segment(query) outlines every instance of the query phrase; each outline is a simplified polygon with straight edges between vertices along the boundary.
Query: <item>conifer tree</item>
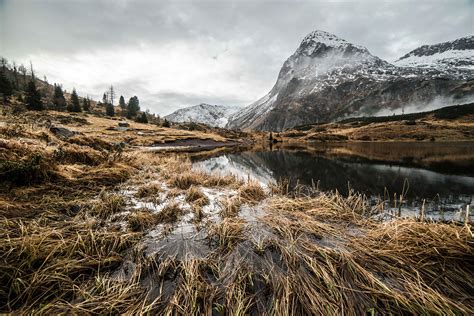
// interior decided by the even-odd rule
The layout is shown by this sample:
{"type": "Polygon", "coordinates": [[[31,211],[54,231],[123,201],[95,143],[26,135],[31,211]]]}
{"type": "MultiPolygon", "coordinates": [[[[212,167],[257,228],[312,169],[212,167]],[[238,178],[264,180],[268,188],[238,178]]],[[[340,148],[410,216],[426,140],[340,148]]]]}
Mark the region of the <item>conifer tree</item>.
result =
{"type": "Polygon", "coordinates": [[[90,110],[90,105],[91,105],[89,97],[85,98],[83,100],[83,110],[87,112],[91,111],[90,110]]]}
{"type": "Polygon", "coordinates": [[[74,87],[71,96],[71,111],[74,112],[81,112],[81,108],[78,97],[77,93],[75,89],[74,87]]]}
{"type": "Polygon", "coordinates": [[[107,93],[108,95],[109,100],[112,105],[114,104],[115,95],[115,91],[112,85],[111,85],[107,93]]]}
{"type": "Polygon", "coordinates": [[[23,84],[25,85],[27,84],[26,79],[27,70],[25,66],[22,64],[21,64],[18,69],[21,74],[22,74],[23,78],[23,84]]]}
{"type": "Polygon", "coordinates": [[[8,66],[8,60],[6,58],[2,57],[0,59],[0,63],[2,67],[2,71],[5,73],[8,66]]]}
{"type": "Polygon", "coordinates": [[[19,90],[18,72],[17,66],[15,62],[13,62],[13,70],[14,84],[14,88],[15,90],[19,90]]]}
{"type": "Polygon", "coordinates": [[[163,123],[162,126],[162,127],[166,127],[169,128],[170,126],[170,125],[169,121],[165,118],[163,123]]]}
{"type": "Polygon", "coordinates": [[[56,110],[60,111],[64,111],[66,107],[66,101],[61,87],[59,84],[55,84],[54,86],[54,90],[53,103],[55,107],[56,110]]]}
{"type": "Polygon", "coordinates": [[[115,114],[114,108],[113,104],[109,103],[107,103],[106,106],[106,115],[109,116],[113,117],[115,114]]]}
{"type": "Polygon", "coordinates": [[[121,109],[121,116],[123,117],[125,113],[127,108],[127,104],[126,104],[123,96],[120,96],[119,101],[119,106],[121,109]]]}
{"type": "Polygon", "coordinates": [[[66,108],[68,112],[73,112],[73,106],[71,101],[70,99],[67,103],[67,104],[66,108]]]}
{"type": "Polygon", "coordinates": [[[135,117],[140,109],[139,102],[137,96],[134,96],[130,98],[127,108],[127,118],[130,118],[128,119],[135,117]]]}
{"type": "Polygon", "coordinates": [[[0,72],[0,95],[4,96],[3,97],[3,101],[5,102],[7,101],[7,97],[11,96],[13,92],[12,84],[11,83],[8,79],[3,72],[0,72]]]}
{"type": "Polygon", "coordinates": [[[34,76],[33,79],[28,83],[26,93],[26,101],[27,109],[32,110],[37,110],[39,111],[43,110],[43,104],[41,98],[40,92],[38,90],[34,81],[34,76]]]}
{"type": "Polygon", "coordinates": [[[147,114],[144,112],[142,112],[141,115],[138,116],[136,120],[136,121],[140,123],[144,123],[147,124],[148,122],[147,114]]]}

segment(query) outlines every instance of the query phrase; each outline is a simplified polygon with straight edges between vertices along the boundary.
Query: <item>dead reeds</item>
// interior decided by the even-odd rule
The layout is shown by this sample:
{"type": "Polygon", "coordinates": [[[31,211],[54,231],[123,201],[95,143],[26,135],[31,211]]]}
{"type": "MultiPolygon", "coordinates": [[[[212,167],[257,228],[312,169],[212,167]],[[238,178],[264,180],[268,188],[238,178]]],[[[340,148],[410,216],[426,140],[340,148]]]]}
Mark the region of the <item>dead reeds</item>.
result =
{"type": "Polygon", "coordinates": [[[194,186],[193,186],[188,189],[185,199],[188,202],[201,207],[206,205],[209,204],[209,199],[205,193],[199,188],[194,186]]]}
{"type": "Polygon", "coordinates": [[[173,223],[177,221],[184,214],[184,210],[181,207],[179,202],[177,201],[171,201],[166,205],[164,206],[162,210],[158,213],[156,214],[156,218],[158,223],[173,223]]]}
{"type": "Polygon", "coordinates": [[[262,200],[266,197],[266,194],[264,190],[260,184],[254,181],[249,181],[239,188],[239,197],[244,201],[248,203],[254,203],[258,202],[262,200]]]}
{"type": "Polygon", "coordinates": [[[39,307],[38,301],[44,307],[59,300],[70,300],[78,294],[76,290],[81,284],[86,276],[93,276],[99,268],[103,271],[109,270],[121,261],[120,252],[131,247],[137,240],[136,234],[100,231],[93,227],[97,224],[93,219],[80,222],[68,220],[61,222],[42,219],[25,222],[18,220],[1,219],[0,243],[0,253],[2,258],[0,262],[0,310],[21,308],[26,312],[39,307]]]}
{"type": "Polygon", "coordinates": [[[226,198],[221,201],[220,200],[220,205],[221,211],[220,209],[220,214],[222,218],[233,217],[238,215],[240,208],[242,204],[242,200],[237,197],[229,197],[231,198],[226,198]]]}
{"type": "Polygon", "coordinates": [[[103,219],[107,218],[114,214],[124,211],[126,204],[126,200],[122,195],[118,194],[110,194],[103,192],[100,195],[99,200],[94,203],[93,204],[90,210],[91,213],[103,219]]]}
{"type": "Polygon", "coordinates": [[[136,232],[140,231],[144,231],[149,228],[154,227],[158,223],[158,219],[157,215],[150,210],[145,208],[141,208],[134,211],[127,216],[128,226],[131,230],[136,232]]]}
{"type": "Polygon", "coordinates": [[[139,198],[153,197],[157,195],[161,192],[163,192],[163,189],[160,183],[152,183],[151,184],[147,184],[139,187],[135,195],[138,199],[139,198]]]}

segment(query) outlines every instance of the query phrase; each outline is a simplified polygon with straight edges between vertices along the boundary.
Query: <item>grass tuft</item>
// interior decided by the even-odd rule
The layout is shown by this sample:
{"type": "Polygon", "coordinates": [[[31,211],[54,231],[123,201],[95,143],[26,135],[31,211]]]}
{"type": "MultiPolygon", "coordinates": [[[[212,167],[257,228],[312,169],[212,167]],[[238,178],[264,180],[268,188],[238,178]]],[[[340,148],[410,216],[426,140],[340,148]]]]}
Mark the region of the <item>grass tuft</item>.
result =
{"type": "Polygon", "coordinates": [[[138,198],[152,197],[157,195],[158,194],[163,191],[163,189],[159,183],[154,183],[145,185],[139,187],[135,196],[138,198]]]}
{"type": "Polygon", "coordinates": [[[125,198],[119,194],[115,194],[101,193],[99,200],[94,203],[91,208],[91,213],[103,219],[107,219],[112,215],[120,212],[125,210],[126,202],[125,198]]]}
{"type": "Polygon", "coordinates": [[[258,202],[262,200],[266,197],[266,194],[264,190],[260,184],[254,181],[249,181],[240,188],[239,193],[239,197],[244,201],[250,203],[254,203],[258,202]]]}
{"type": "Polygon", "coordinates": [[[128,217],[128,226],[131,230],[136,232],[143,231],[156,225],[158,220],[157,215],[150,210],[145,208],[141,208],[131,213],[128,217]]]}
{"type": "Polygon", "coordinates": [[[186,194],[185,200],[188,202],[200,207],[204,206],[209,204],[209,199],[205,193],[199,188],[194,186],[191,186],[188,190],[186,194]]]}

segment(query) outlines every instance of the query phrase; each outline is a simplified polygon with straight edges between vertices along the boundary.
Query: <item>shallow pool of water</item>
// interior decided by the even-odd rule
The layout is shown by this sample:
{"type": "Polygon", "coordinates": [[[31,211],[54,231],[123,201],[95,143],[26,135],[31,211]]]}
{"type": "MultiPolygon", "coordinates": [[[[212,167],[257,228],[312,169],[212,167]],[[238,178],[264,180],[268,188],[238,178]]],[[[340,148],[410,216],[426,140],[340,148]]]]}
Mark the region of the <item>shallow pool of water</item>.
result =
{"type": "Polygon", "coordinates": [[[310,186],[315,186],[324,191],[338,191],[344,195],[348,194],[349,189],[365,194],[375,200],[380,199],[387,201],[387,207],[395,207],[394,196],[398,198],[404,192],[403,212],[408,214],[417,212],[423,199],[427,201],[427,209],[438,217],[444,216],[443,212],[457,212],[473,202],[474,192],[474,143],[465,142],[461,143],[376,143],[338,144],[323,144],[307,146],[278,146],[225,153],[194,162],[194,166],[210,172],[217,172],[225,174],[233,174],[244,179],[252,178],[264,185],[286,179],[290,179],[290,187],[294,187],[297,183],[310,186]]]}

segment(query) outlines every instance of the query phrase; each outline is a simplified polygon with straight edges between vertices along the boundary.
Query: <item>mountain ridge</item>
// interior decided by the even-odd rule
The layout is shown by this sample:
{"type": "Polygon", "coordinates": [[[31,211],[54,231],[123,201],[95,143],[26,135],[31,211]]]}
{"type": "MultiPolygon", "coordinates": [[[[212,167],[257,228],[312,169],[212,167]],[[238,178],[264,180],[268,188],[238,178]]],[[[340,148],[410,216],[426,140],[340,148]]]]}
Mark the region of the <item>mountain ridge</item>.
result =
{"type": "Polygon", "coordinates": [[[229,116],[240,109],[240,107],[232,106],[217,105],[213,105],[205,103],[201,103],[196,105],[179,109],[170,114],[165,116],[164,118],[172,122],[180,123],[187,122],[203,123],[204,124],[215,127],[223,127],[227,124],[229,116]]]}
{"type": "Polygon", "coordinates": [[[313,31],[304,38],[298,48],[284,63],[279,73],[276,83],[267,95],[232,115],[229,119],[228,128],[236,128],[275,131],[279,131],[298,125],[334,120],[355,115],[372,115],[382,110],[402,112],[405,106],[433,102],[436,97],[461,98],[472,94],[473,89],[465,89],[461,86],[474,77],[470,69],[452,69],[448,71],[434,67],[400,67],[371,54],[367,48],[353,44],[332,34],[322,31],[313,31]]]}
{"type": "Polygon", "coordinates": [[[467,36],[451,41],[443,42],[431,45],[423,45],[409,52],[394,62],[395,65],[403,67],[411,67],[434,68],[440,69],[441,68],[446,72],[451,70],[450,68],[474,70],[474,36],[467,36]]]}

